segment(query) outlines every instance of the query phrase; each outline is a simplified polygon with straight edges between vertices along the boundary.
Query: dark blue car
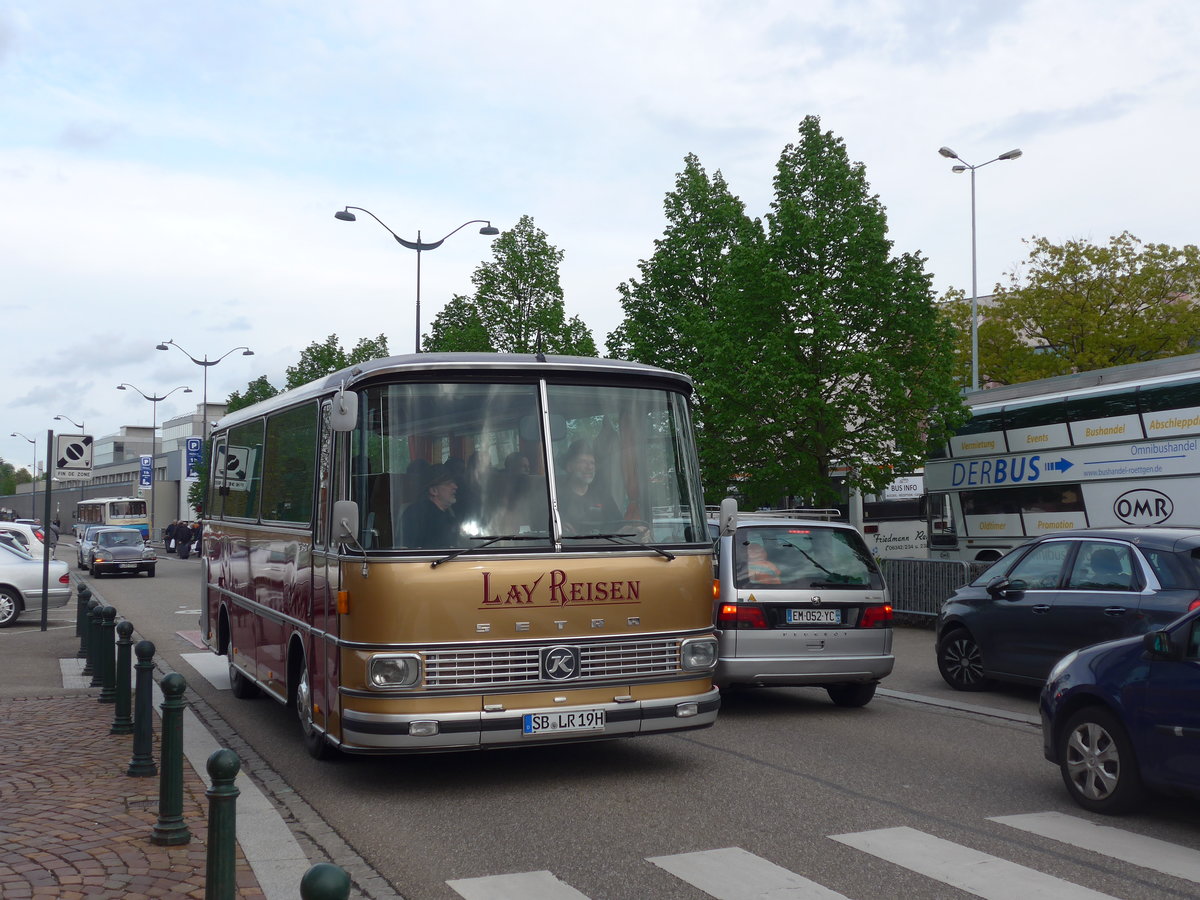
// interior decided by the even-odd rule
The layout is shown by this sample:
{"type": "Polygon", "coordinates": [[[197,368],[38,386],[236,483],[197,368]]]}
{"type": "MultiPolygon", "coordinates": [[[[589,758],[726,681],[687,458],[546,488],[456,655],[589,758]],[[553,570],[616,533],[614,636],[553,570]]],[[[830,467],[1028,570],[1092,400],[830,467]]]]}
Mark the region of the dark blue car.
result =
{"type": "Polygon", "coordinates": [[[1045,757],[1059,766],[1068,792],[1080,806],[1097,813],[1119,813],[1134,807],[1146,790],[1200,796],[1200,609],[1195,609],[1162,629],[1139,636],[1094,645],[1068,654],[1052,669],[1040,697],[1045,757]]]}

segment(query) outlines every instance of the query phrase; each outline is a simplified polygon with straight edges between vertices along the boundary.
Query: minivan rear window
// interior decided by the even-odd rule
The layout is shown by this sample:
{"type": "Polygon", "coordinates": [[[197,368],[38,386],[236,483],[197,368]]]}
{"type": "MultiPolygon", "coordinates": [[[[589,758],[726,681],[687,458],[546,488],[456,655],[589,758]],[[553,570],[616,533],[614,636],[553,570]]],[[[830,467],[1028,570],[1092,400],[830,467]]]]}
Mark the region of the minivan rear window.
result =
{"type": "Polygon", "coordinates": [[[781,525],[738,527],[734,543],[735,568],[738,587],[760,590],[773,588],[790,589],[883,588],[882,577],[861,536],[854,530],[825,527],[817,523],[793,522],[781,525]]]}

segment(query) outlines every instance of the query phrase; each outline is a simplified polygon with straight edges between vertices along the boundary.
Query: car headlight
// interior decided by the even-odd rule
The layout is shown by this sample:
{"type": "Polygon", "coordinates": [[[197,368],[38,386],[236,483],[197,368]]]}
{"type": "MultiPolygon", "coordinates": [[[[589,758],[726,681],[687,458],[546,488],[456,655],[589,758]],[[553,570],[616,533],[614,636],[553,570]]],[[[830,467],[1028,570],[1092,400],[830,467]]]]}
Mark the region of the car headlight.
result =
{"type": "Polygon", "coordinates": [[[710,670],[715,667],[717,659],[717,643],[714,638],[706,637],[707,638],[692,639],[684,641],[681,647],[681,667],[686,671],[694,671],[701,672],[710,670]]]}
{"type": "Polygon", "coordinates": [[[94,561],[100,562],[104,562],[111,561],[110,555],[102,551],[95,551],[93,554],[94,561]]]}
{"type": "Polygon", "coordinates": [[[1057,680],[1063,673],[1078,657],[1078,650],[1069,653],[1058,661],[1051,670],[1047,678],[1048,683],[1057,680]]]}
{"type": "Polygon", "coordinates": [[[421,669],[419,657],[412,655],[375,655],[367,663],[367,681],[370,688],[383,690],[410,687],[419,681],[421,669]]]}

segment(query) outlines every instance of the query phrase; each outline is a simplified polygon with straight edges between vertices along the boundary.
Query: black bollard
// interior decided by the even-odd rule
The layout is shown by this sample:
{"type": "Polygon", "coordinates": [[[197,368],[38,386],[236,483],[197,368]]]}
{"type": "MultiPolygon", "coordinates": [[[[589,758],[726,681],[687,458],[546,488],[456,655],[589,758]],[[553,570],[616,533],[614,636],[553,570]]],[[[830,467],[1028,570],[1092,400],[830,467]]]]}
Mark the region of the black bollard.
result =
{"type": "Polygon", "coordinates": [[[91,598],[91,589],[86,583],[78,582],[77,595],[77,609],[76,634],[80,639],[80,645],[75,657],[86,660],[87,652],[87,605],[91,598]]]}
{"type": "Polygon", "coordinates": [[[329,863],[319,863],[312,866],[301,879],[300,892],[302,900],[349,900],[351,886],[351,880],[347,872],[340,867],[329,863]]]}
{"type": "Polygon", "coordinates": [[[125,620],[116,625],[117,640],[116,647],[116,689],[114,719],[109,734],[129,734],[133,732],[133,721],[131,713],[131,654],[133,626],[131,622],[125,620]]]}
{"type": "Polygon", "coordinates": [[[100,676],[102,687],[98,700],[101,703],[114,703],[116,696],[116,673],[114,633],[117,612],[113,606],[104,606],[101,615],[100,647],[98,658],[101,668],[100,676]]]}
{"type": "Polygon", "coordinates": [[[240,768],[240,759],[231,749],[219,749],[209,756],[206,766],[213,785],[205,792],[209,802],[206,860],[205,900],[235,900],[237,893],[236,868],[236,800],[240,793],[234,782],[240,768]]]}
{"type": "Polygon", "coordinates": [[[95,660],[95,655],[98,642],[94,640],[95,624],[97,612],[103,605],[93,596],[89,601],[87,607],[88,612],[85,623],[85,630],[87,646],[87,654],[85,664],[81,674],[85,676],[94,677],[96,671],[95,660]]]}
{"type": "Polygon", "coordinates": [[[153,758],[153,658],[156,649],[154,644],[146,639],[135,644],[134,651],[137,658],[134,709],[134,728],[133,753],[126,774],[132,777],[150,777],[159,774],[153,758]]]}
{"type": "Polygon", "coordinates": [[[159,684],[165,698],[161,706],[160,779],[159,812],[150,839],[153,844],[164,846],[175,846],[189,843],[192,835],[183,820],[183,715],[185,706],[183,698],[187,682],[181,674],[173,672],[166,675],[159,684]]]}

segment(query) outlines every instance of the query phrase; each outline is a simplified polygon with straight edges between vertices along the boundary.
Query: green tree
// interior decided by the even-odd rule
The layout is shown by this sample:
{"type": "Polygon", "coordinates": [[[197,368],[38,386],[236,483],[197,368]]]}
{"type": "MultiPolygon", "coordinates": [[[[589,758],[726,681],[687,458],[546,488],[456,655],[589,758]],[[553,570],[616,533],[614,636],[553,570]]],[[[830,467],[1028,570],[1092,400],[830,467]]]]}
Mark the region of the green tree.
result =
{"type": "Polygon", "coordinates": [[[479,265],[472,277],[475,290],[473,301],[456,296],[436,318],[422,346],[429,352],[483,348],[494,352],[531,353],[540,350],[549,353],[596,356],[596,347],[591,332],[577,316],[567,320],[558,268],[564,253],[549,243],[546,233],[536,227],[532,218],[525,214],[512,229],[501,233],[492,244],[493,260],[479,265]],[[481,327],[487,338],[486,347],[481,339],[481,327]]]}
{"type": "MultiPolygon", "coordinates": [[[[1042,236],[1030,239],[1031,252],[1026,263],[979,309],[980,383],[1007,384],[1195,352],[1200,328],[1200,306],[1194,300],[1200,281],[1200,251],[1195,244],[1177,248],[1162,244],[1147,244],[1125,231],[1102,246],[1078,239],[1055,245],[1042,236]]],[[[968,310],[958,315],[969,323],[969,299],[958,300],[968,310]]]]}
{"type": "Polygon", "coordinates": [[[233,412],[276,395],[280,392],[270,383],[265,375],[260,375],[249,383],[244,393],[233,391],[229,396],[226,402],[226,412],[233,412]]]}
{"type": "Polygon", "coordinates": [[[355,364],[389,356],[386,335],[381,334],[374,338],[362,338],[349,353],[343,350],[336,335],[331,335],[323,342],[314,342],[302,352],[296,365],[287,368],[285,389],[293,389],[355,364]]]}
{"type": "Polygon", "coordinates": [[[15,475],[15,467],[10,463],[0,457],[0,495],[10,495],[14,493],[17,482],[15,475]]]}
{"type": "MultiPolygon", "coordinates": [[[[717,179],[705,180],[691,158],[667,203],[669,230],[642,272],[663,272],[657,307],[664,312],[675,303],[691,310],[670,312],[669,351],[697,381],[704,473],[712,501],[736,482],[752,505],[795,494],[823,503],[832,499],[831,473],[848,466],[850,483],[870,492],[881,488],[896,475],[922,465],[929,442],[940,442],[962,417],[962,404],[952,377],[952,328],[945,314],[935,306],[923,259],[911,254],[891,255],[884,208],[869,192],[863,165],[850,162],[843,142],[809,116],[799,126],[799,141],[784,148],[776,168],[774,199],[763,226],[740,215],[740,205],[717,179]],[[720,210],[720,220],[692,230],[699,252],[682,239],[687,219],[680,210],[720,210]],[[707,261],[710,269],[688,264],[693,258],[707,261]]],[[[623,298],[627,319],[615,335],[617,345],[637,351],[635,333],[655,310],[633,281],[623,298]],[[631,311],[643,321],[630,322],[631,311]]]]}

